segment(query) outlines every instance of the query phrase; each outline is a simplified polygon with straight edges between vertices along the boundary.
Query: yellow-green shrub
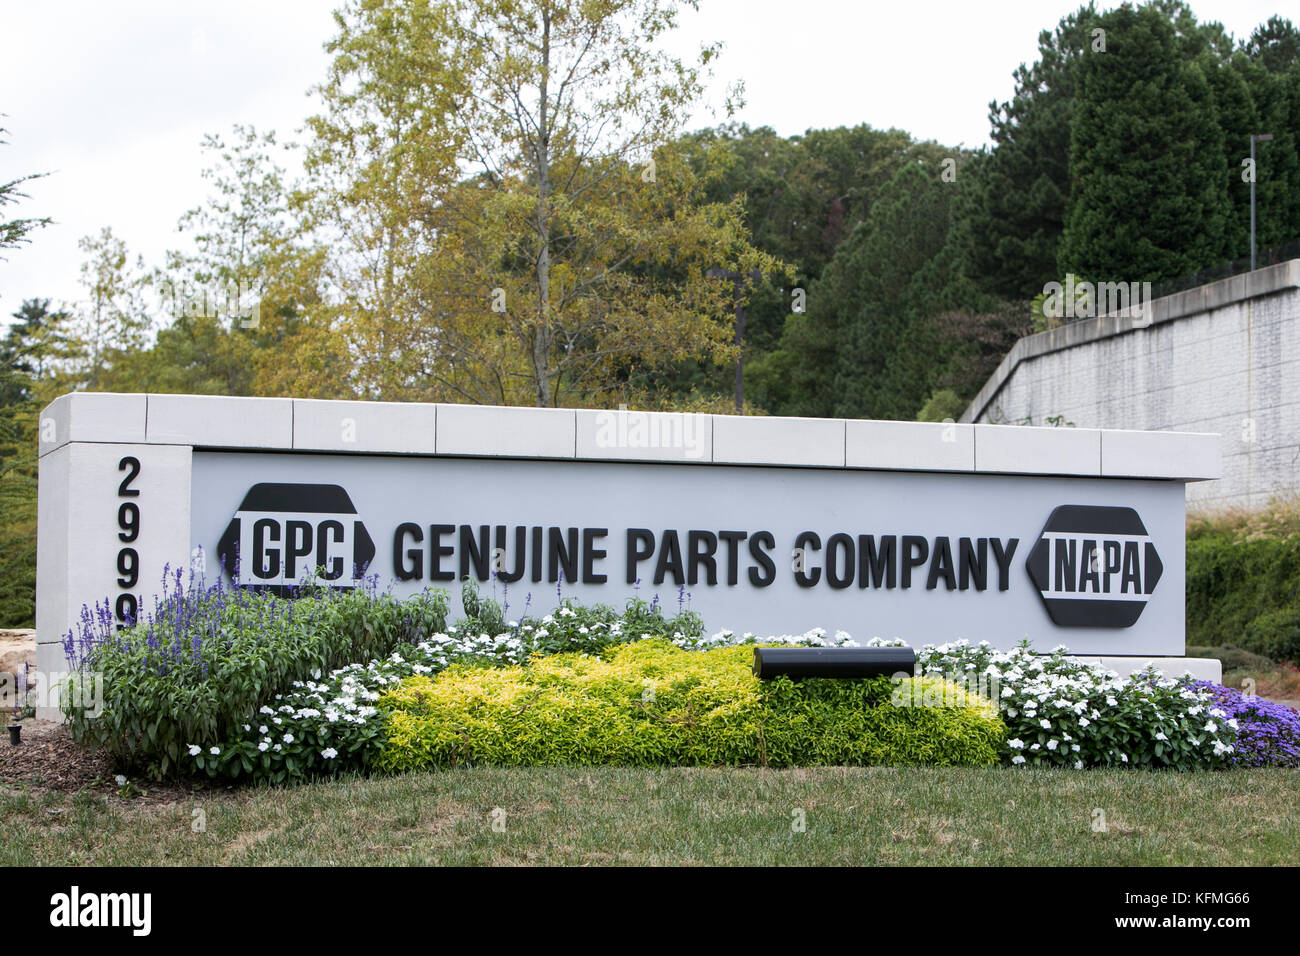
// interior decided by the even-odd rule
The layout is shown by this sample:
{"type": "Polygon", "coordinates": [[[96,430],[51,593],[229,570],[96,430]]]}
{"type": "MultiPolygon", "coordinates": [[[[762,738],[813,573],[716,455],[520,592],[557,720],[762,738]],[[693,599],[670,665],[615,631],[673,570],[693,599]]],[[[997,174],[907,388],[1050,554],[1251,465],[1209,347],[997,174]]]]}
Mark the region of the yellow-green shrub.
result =
{"type": "Polygon", "coordinates": [[[433,678],[413,676],[382,696],[378,706],[387,713],[385,737],[375,764],[382,770],[404,770],[469,762],[503,765],[589,764],[628,765],[994,764],[1006,730],[989,701],[961,698],[958,706],[935,708],[893,706],[889,678],[853,681],[760,681],[752,675],[753,647],[727,647],[706,651],[685,651],[654,639],[621,647],[606,660],[571,653],[535,659],[523,666],[486,669],[455,665],[433,678]]]}

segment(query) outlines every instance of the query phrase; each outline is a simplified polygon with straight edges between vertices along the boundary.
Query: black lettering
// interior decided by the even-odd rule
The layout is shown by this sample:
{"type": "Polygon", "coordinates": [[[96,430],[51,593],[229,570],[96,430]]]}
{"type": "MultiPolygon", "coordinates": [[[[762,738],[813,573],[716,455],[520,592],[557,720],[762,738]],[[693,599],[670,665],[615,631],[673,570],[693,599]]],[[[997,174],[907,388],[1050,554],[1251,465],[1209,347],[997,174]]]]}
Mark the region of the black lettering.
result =
{"type": "Polygon", "coordinates": [[[988,538],[979,538],[973,546],[970,537],[962,537],[959,542],[959,589],[964,590],[969,588],[973,578],[975,589],[982,591],[987,588],[987,568],[988,538]]]}
{"type": "Polygon", "coordinates": [[[727,544],[727,585],[732,586],[738,585],[738,567],[739,545],[747,536],[747,532],[735,531],[720,531],[717,536],[727,544]]]}
{"type": "Polygon", "coordinates": [[[542,536],[543,528],[535,525],[531,530],[531,582],[540,583],[542,579],[542,536]]]}
{"type": "Polygon", "coordinates": [[[1125,541],[1123,552],[1123,568],[1121,580],[1121,593],[1142,594],[1142,589],[1140,560],[1138,543],[1134,541],[1125,541]],[[1130,582],[1133,586],[1130,591],[1130,582]]]}
{"type": "Polygon", "coordinates": [[[896,535],[881,536],[878,552],[875,537],[870,535],[860,535],[858,540],[859,544],[859,588],[873,587],[880,588],[883,580],[887,589],[895,589],[897,582],[897,556],[896,545],[897,539],[896,535]]]}
{"type": "Polygon", "coordinates": [[[578,581],[578,528],[563,529],[553,526],[548,529],[548,580],[553,583],[562,579],[558,576],[563,573],[563,580],[573,583],[578,581]]]}
{"type": "Polygon", "coordinates": [[[454,554],[454,546],[443,546],[442,539],[444,535],[454,535],[457,528],[453,525],[430,525],[430,580],[439,581],[453,581],[457,578],[454,570],[442,570],[442,559],[454,554]]]}
{"type": "Polygon", "coordinates": [[[340,556],[329,557],[329,547],[332,542],[342,543],[344,536],[344,530],[342,524],[336,520],[330,519],[322,522],[317,529],[317,541],[316,558],[318,566],[324,568],[321,577],[325,580],[335,581],[343,575],[345,568],[344,559],[340,556]]]}
{"type": "Polygon", "coordinates": [[[407,536],[417,545],[423,542],[423,532],[420,526],[413,523],[407,522],[399,525],[394,535],[393,546],[393,561],[396,580],[415,580],[423,577],[423,548],[413,547],[405,550],[407,536]]]}
{"type": "Polygon", "coordinates": [[[300,576],[298,569],[298,559],[311,554],[312,546],[312,528],[308,522],[300,520],[289,520],[286,524],[285,575],[286,580],[296,582],[300,576]]]}
{"type": "Polygon", "coordinates": [[[595,572],[593,566],[595,561],[606,557],[606,550],[596,549],[595,545],[596,539],[606,537],[609,529],[599,528],[585,528],[582,533],[583,540],[582,583],[587,584],[598,584],[607,582],[607,575],[595,572]]]}
{"type": "Polygon", "coordinates": [[[1009,589],[1010,564],[1018,545],[1018,538],[1009,538],[1005,551],[1000,538],[990,539],[994,555],[999,571],[999,591],[1005,591],[1009,589]]]}
{"type": "Polygon", "coordinates": [[[253,530],[253,571],[255,576],[264,580],[269,580],[279,577],[280,569],[279,549],[267,549],[266,541],[280,542],[280,527],[277,520],[269,518],[261,518],[255,522],[253,530]],[[269,530],[271,534],[265,534],[269,530]]]}
{"type": "Polygon", "coordinates": [[[1107,540],[1104,545],[1105,562],[1104,566],[1103,591],[1109,594],[1111,587],[1111,577],[1119,572],[1121,564],[1121,546],[1119,541],[1107,540]]]}
{"type": "Polygon", "coordinates": [[[809,574],[808,563],[808,552],[812,550],[821,550],[821,541],[819,535],[810,531],[804,531],[797,536],[794,543],[795,550],[800,552],[798,564],[800,569],[795,571],[795,580],[800,587],[809,588],[814,587],[821,578],[821,568],[813,568],[809,574]]]}
{"type": "Polygon", "coordinates": [[[1097,541],[1092,539],[1084,539],[1083,544],[1082,555],[1083,561],[1080,569],[1079,592],[1085,592],[1089,590],[1087,585],[1091,583],[1091,592],[1096,593],[1102,592],[1098,570],[1099,558],[1097,551],[1097,541]]]}
{"type": "Polygon", "coordinates": [[[909,588],[911,583],[911,573],[913,569],[924,564],[928,558],[929,550],[929,542],[925,537],[916,535],[903,535],[902,540],[902,567],[901,584],[902,588],[909,588]]]}
{"type": "Polygon", "coordinates": [[[639,562],[652,556],[655,549],[655,537],[652,531],[642,528],[627,529],[626,536],[626,584],[633,585],[639,580],[638,567],[639,562]]]}
{"type": "Polygon", "coordinates": [[[661,538],[659,556],[653,580],[655,585],[663,584],[667,573],[672,573],[674,577],[674,584],[681,585],[685,583],[682,555],[676,530],[665,530],[661,538]]]}
{"type": "Polygon", "coordinates": [[[926,585],[927,590],[937,589],[938,582],[942,577],[949,591],[956,589],[957,585],[949,537],[945,536],[940,536],[935,539],[932,559],[926,585]]]}
{"type": "Polygon", "coordinates": [[[471,565],[478,581],[487,581],[490,577],[490,527],[486,525],[479,526],[478,540],[474,539],[473,526],[463,525],[459,528],[459,580],[463,581],[469,577],[471,565]]]}
{"type": "Polygon", "coordinates": [[[688,584],[693,585],[698,583],[700,565],[704,566],[706,574],[706,583],[711,586],[717,584],[717,567],[715,557],[718,541],[717,536],[711,532],[690,530],[688,534],[688,550],[689,554],[688,571],[688,584]]]}
{"type": "Polygon", "coordinates": [[[848,588],[854,581],[856,569],[856,560],[854,546],[854,540],[849,534],[835,533],[828,538],[826,549],[826,575],[828,583],[834,589],[848,588]],[[844,572],[840,574],[840,562],[836,551],[842,551],[844,572]]]}
{"type": "Polygon", "coordinates": [[[775,546],[775,539],[771,532],[765,531],[758,531],[749,537],[749,550],[751,558],[762,568],[749,567],[747,574],[751,584],[756,587],[766,587],[771,585],[775,579],[776,573],[775,564],[769,553],[775,546]]]}
{"type": "Polygon", "coordinates": [[[507,570],[505,566],[504,557],[506,550],[506,526],[496,526],[494,533],[495,548],[497,553],[502,556],[501,565],[495,569],[500,580],[507,583],[513,583],[519,581],[523,576],[525,572],[527,527],[523,526],[515,526],[514,561],[514,570],[507,570]]]}

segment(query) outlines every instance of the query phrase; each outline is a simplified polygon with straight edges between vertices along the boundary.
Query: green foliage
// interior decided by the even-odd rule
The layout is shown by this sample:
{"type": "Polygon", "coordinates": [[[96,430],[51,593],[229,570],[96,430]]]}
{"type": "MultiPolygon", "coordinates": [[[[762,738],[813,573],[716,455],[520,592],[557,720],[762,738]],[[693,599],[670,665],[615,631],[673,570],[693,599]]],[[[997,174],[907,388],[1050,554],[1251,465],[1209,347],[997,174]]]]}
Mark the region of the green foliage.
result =
{"type": "Polygon", "coordinates": [[[1005,731],[990,702],[964,696],[956,706],[944,708],[894,707],[890,678],[861,681],[759,681],[752,673],[753,648],[745,646],[686,652],[663,641],[651,640],[623,646],[604,659],[570,653],[534,659],[524,666],[488,669],[454,666],[433,679],[416,675],[382,696],[379,706],[387,712],[387,736],[375,764],[390,771],[472,763],[515,765],[584,764],[639,765],[941,764],[988,764],[994,762],[1005,731]]]}
{"type": "MultiPolygon", "coordinates": [[[[48,225],[51,221],[49,217],[39,217],[7,219],[0,217],[0,261],[4,261],[7,257],[3,255],[3,251],[17,248],[22,244],[30,242],[28,235],[38,229],[48,225]]],[[[20,176],[12,180],[0,182],[0,213],[8,206],[16,204],[28,197],[20,188],[25,182],[42,177],[47,174],[39,173],[20,176]]],[[[8,141],[2,138],[7,131],[0,126],[0,145],[7,145],[8,141]]]]}
{"type": "Polygon", "coordinates": [[[933,392],[917,414],[917,421],[926,422],[934,422],[955,421],[959,419],[967,407],[967,402],[951,389],[940,389],[933,392]]]}
{"type": "Polygon", "coordinates": [[[1188,644],[1185,649],[1188,657],[1214,659],[1219,660],[1225,673],[1232,671],[1248,671],[1261,672],[1274,669],[1278,666],[1272,659],[1236,646],[1230,645],[1216,647],[1188,644]]]}
{"type": "MultiPolygon", "coordinates": [[[[123,769],[141,769],[156,777],[176,772],[186,751],[199,742],[232,739],[240,727],[256,720],[259,705],[292,689],[295,683],[359,660],[383,657],[398,645],[444,628],[447,605],[444,593],[428,591],[405,602],[361,588],[349,591],[321,589],[294,600],[266,594],[217,587],[171,593],[136,626],[114,633],[110,616],[89,614],[80,636],[70,641],[82,675],[95,674],[103,689],[102,713],[75,705],[85,698],[77,697],[64,703],[69,729],[80,743],[104,748],[123,769]]],[[[252,771],[251,760],[230,768],[233,774],[252,771]]]]}
{"type": "Polygon", "coordinates": [[[1276,660],[1300,662],[1300,534],[1283,518],[1280,526],[1262,530],[1250,522],[1194,522],[1188,529],[1186,595],[1188,643],[1213,647],[1230,645],[1276,660]]]}
{"type": "Polygon", "coordinates": [[[1207,74],[1218,68],[1213,59],[1186,60],[1184,46],[1165,13],[1156,7],[1122,7],[1097,18],[1096,27],[1106,30],[1106,52],[1084,55],[1078,65],[1076,94],[1071,116],[1069,208],[1057,268],[1096,279],[1158,280],[1176,277],[1226,257],[1229,250],[1226,233],[1230,213],[1223,139],[1207,74]]]}

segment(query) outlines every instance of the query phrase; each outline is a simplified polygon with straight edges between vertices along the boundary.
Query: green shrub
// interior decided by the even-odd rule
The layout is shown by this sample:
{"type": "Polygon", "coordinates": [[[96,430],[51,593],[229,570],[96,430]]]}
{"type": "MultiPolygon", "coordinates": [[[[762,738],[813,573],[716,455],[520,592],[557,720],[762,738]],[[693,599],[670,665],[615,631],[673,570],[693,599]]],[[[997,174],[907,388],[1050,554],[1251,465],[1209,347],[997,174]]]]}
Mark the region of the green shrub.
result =
{"type": "Polygon", "coordinates": [[[443,593],[428,591],[405,602],[364,588],[346,591],[320,589],[294,600],[222,587],[182,590],[178,584],[143,622],[116,633],[105,604],[95,613],[86,610],[79,636],[69,636],[66,648],[82,673],[96,673],[103,691],[102,714],[69,705],[65,711],[71,734],[83,744],[105,748],[123,769],[140,770],[156,777],[173,773],[200,742],[225,740],[255,721],[259,705],[291,690],[294,684],[349,663],[384,656],[399,644],[444,628],[448,601],[443,593]]]}
{"type": "Polygon", "coordinates": [[[1188,657],[1215,659],[1219,660],[1225,673],[1233,671],[1245,671],[1262,672],[1277,669],[1277,663],[1270,658],[1232,645],[1217,647],[1194,645],[1186,645],[1186,653],[1188,657]]]}
{"type": "Polygon", "coordinates": [[[1227,520],[1194,522],[1189,528],[1187,546],[1186,611],[1188,644],[1219,647],[1231,645],[1278,660],[1300,661],[1300,536],[1290,522],[1268,521],[1268,514],[1227,520]]]}
{"type": "MultiPolygon", "coordinates": [[[[752,673],[753,648],[746,646],[687,652],[663,640],[645,640],[613,649],[606,659],[571,653],[536,658],[521,666],[485,669],[455,665],[435,677],[413,676],[381,696],[377,706],[386,714],[386,736],[374,765],[392,771],[467,763],[507,765],[593,764],[652,765],[981,764],[996,764],[1005,730],[991,703],[962,695],[956,706],[941,708],[896,707],[890,697],[895,689],[888,678],[863,681],[759,681],[752,673]]],[[[942,681],[923,679],[922,684],[941,685],[942,681]]]]}

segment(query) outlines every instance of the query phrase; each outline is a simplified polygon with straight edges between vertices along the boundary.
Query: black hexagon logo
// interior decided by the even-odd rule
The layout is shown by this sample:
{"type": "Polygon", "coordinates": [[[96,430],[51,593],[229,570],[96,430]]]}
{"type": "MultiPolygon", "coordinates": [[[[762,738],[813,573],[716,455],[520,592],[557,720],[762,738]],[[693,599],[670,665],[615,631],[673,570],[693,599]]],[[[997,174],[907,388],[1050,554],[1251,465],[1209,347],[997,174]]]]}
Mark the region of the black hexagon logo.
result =
{"type": "Polygon", "coordinates": [[[1122,628],[1132,626],[1140,617],[1163,572],[1163,564],[1138,513],[1130,507],[1061,505],[1052,512],[1025,563],[1030,578],[1040,593],[1051,621],[1062,627],[1122,628]]]}
{"type": "Polygon", "coordinates": [[[248,491],[217,545],[218,560],[233,584],[288,596],[307,580],[341,589],[357,586],[375,555],[375,546],[346,491],[336,484],[258,483],[248,491]],[[323,569],[319,578],[313,572],[323,569]]]}

